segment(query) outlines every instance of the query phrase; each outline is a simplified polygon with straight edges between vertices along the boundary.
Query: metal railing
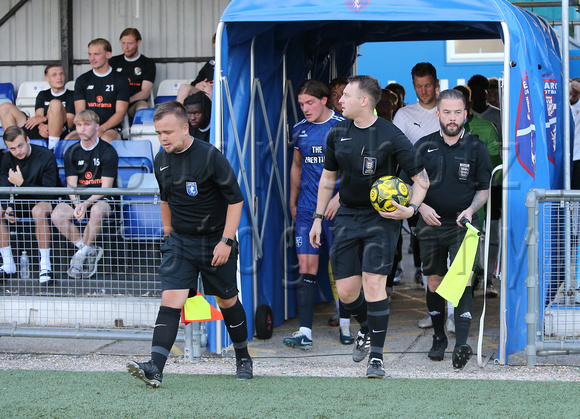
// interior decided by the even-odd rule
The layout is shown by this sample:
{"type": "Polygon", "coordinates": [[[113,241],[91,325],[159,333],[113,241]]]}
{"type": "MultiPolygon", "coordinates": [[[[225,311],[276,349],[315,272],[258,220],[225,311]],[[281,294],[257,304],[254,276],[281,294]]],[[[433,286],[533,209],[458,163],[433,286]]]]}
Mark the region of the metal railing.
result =
{"type": "Polygon", "coordinates": [[[580,233],[580,191],[531,189],[528,193],[526,204],[528,213],[527,252],[528,261],[527,290],[527,343],[526,347],[527,365],[532,368],[536,362],[536,356],[542,356],[580,353],[580,243],[579,239],[580,233]]]}

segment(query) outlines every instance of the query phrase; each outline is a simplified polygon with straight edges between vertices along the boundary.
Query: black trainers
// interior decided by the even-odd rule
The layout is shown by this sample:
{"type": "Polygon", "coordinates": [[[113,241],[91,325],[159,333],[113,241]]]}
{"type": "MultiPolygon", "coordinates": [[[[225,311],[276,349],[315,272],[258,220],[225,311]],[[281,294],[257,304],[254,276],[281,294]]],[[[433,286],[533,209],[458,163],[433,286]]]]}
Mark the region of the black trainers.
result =
{"type": "Polygon", "coordinates": [[[360,331],[359,331],[355,340],[355,345],[353,349],[353,362],[360,362],[367,357],[370,348],[370,334],[368,333],[364,334],[360,331]]]}
{"type": "Polygon", "coordinates": [[[467,363],[473,354],[472,348],[469,345],[465,344],[464,345],[456,346],[454,349],[452,356],[452,363],[454,368],[459,369],[463,368],[467,363]]]}
{"type": "Polygon", "coordinates": [[[448,340],[445,336],[441,336],[433,335],[433,343],[431,348],[429,351],[428,356],[431,360],[436,361],[442,361],[444,358],[445,349],[447,348],[448,344],[448,340]]]}
{"type": "Polygon", "coordinates": [[[129,361],[126,365],[128,372],[134,377],[140,379],[146,383],[148,387],[154,388],[158,388],[161,384],[163,376],[159,371],[156,365],[155,365],[151,359],[148,363],[138,363],[134,361],[129,361]]]}
{"type": "Polygon", "coordinates": [[[236,362],[236,380],[245,380],[253,378],[253,363],[251,358],[242,358],[236,362]]]}
{"type": "Polygon", "coordinates": [[[367,372],[367,377],[370,378],[383,378],[385,375],[385,371],[383,365],[383,359],[373,358],[369,359],[368,363],[367,372]]]}

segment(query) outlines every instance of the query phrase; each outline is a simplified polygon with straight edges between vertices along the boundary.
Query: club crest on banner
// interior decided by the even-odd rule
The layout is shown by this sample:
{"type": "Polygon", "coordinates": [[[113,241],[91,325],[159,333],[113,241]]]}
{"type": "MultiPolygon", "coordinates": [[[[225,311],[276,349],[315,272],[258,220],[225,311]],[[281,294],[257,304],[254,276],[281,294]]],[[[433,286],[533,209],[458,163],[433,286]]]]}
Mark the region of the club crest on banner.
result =
{"type": "Polygon", "coordinates": [[[520,164],[531,176],[535,178],[536,160],[536,129],[534,121],[528,75],[524,72],[522,75],[521,89],[516,122],[516,154],[520,164]]]}
{"type": "Polygon", "coordinates": [[[559,102],[558,87],[556,78],[554,74],[543,74],[545,104],[546,108],[546,119],[545,123],[547,144],[547,157],[552,164],[555,164],[555,157],[557,146],[557,103],[559,102]]]}
{"type": "Polygon", "coordinates": [[[345,3],[348,8],[356,12],[357,12],[364,9],[365,8],[369,5],[370,0],[345,0],[345,3]]]}
{"type": "Polygon", "coordinates": [[[191,196],[195,196],[198,194],[197,183],[195,182],[186,182],[186,188],[187,194],[191,196]]]}

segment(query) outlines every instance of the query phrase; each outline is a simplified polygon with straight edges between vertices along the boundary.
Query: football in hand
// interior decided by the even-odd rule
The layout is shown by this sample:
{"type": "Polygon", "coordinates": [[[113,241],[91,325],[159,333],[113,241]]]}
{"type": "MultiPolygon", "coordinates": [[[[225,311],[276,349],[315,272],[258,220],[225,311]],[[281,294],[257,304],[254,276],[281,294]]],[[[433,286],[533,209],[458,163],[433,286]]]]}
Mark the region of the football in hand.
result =
{"type": "Polygon", "coordinates": [[[409,201],[409,192],[407,186],[400,178],[393,176],[383,176],[375,181],[370,190],[370,200],[373,207],[378,211],[392,212],[397,208],[391,203],[394,201],[401,205],[406,206],[409,201]]]}

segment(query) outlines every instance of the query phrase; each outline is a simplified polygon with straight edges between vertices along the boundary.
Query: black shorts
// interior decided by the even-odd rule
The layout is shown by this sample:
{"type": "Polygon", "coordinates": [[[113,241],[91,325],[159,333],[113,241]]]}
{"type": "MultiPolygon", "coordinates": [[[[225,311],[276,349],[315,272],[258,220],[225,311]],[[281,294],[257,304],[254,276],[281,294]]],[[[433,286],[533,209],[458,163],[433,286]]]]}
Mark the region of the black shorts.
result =
{"type": "Polygon", "coordinates": [[[2,204],[4,211],[8,207],[12,207],[16,217],[22,219],[32,219],[32,209],[37,203],[42,201],[47,202],[53,207],[53,202],[49,199],[44,200],[40,199],[36,201],[32,201],[27,199],[28,200],[15,200],[12,203],[8,202],[2,204]]]}
{"type": "MultiPolygon", "coordinates": [[[[431,226],[426,224],[422,218],[418,221],[417,230],[417,237],[419,242],[424,275],[436,275],[444,277],[448,270],[448,257],[451,264],[456,256],[465,236],[467,229],[459,226],[456,224],[446,223],[439,226],[431,226]]],[[[466,271],[472,272],[478,262],[479,246],[472,266],[466,267],[466,271]]],[[[471,223],[477,226],[478,220],[475,216],[471,223]]]]}
{"type": "MultiPolygon", "coordinates": [[[[48,138],[46,137],[41,136],[39,132],[38,125],[37,125],[30,129],[23,127],[22,127],[29,139],[39,139],[48,140],[48,138]]],[[[70,131],[67,126],[64,126],[60,135],[60,139],[64,139],[70,132],[70,131]]]]}
{"type": "Polygon", "coordinates": [[[161,280],[162,290],[186,289],[197,291],[198,276],[201,272],[204,294],[217,296],[222,299],[234,298],[238,293],[236,277],[237,268],[238,244],[234,241],[228,261],[223,265],[215,267],[211,265],[215,246],[219,243],[221,236],[208,236],[189,237],[173,232],[161,247],[162,260],[158,270],[161,280]]]}
{"type": "Polygon", "coordinates": [[[334,276],[336,280],[356,275],[360,275],[364,272],[384,275],[388,275],[391,271],[398,239],[401,231],[401,221],[391,220],[381,217],[375,209],[354,209],[341,206],[335,218],[334,227],[334,242],[330,251],[330,258],[334,276]]]}

